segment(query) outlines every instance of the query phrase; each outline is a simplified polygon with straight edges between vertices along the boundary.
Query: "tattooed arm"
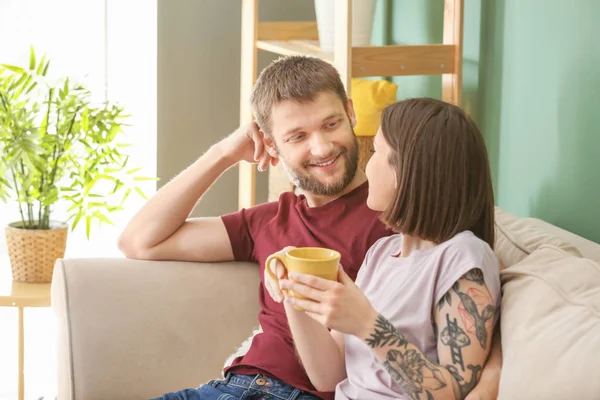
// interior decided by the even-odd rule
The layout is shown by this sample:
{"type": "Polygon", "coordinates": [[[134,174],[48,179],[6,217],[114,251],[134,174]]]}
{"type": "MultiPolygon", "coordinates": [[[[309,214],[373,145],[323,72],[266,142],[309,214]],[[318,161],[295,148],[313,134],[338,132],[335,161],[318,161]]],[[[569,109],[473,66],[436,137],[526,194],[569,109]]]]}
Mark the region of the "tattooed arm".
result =
{"type": "Polygon", "coordinates": [[[440,362],[454,377],[454,390],[463,398],[477,385],[483,368],[491,348],[495,314],[496,309],[493,303],[491,295],[484,282],[483,274],[480,269],[473,269],[464,275],[441,300],[435,310],[435,320],[438,327],[444,327],[438,338],[438,355],[440,362]]]}
{"type": "Polygon", "coordinates": [[[479,381],[466,400],[479,400],[495,400],[498,396],[502,365],[502,355],[501,340],[500,323],[498,322],[494,331],[490,353],[481,374],[479,381]]]}
{"type": "MultiPolygon", "coordinates": [[[[337,282],[310,275],[291,272],[288,280],[280,280],[281,289],[296,291],[307,298],[286,296],[286,311],[291,306],[302,307],[308,316],[333,330],[358,337],[366,343],[391,376],[403,389],[411,399],[463,399],[478,381],[481,369],[489,352],[495,308],[480,269],[473,269],[460,278],[432,311],[434,324],[441,328],[437,345],[439,363],[430,362],[419,349],[408,341],[402,333],[397,331],[394,326],[375,310],[358,287],[340,267],[337,282]]],[[[288,313],[288,318],[299,352],[302,356],[300,341],[306,341],[306,350],[310,350],[310,340],[316,338],[309,334],[299,340],[298,330],[294,328],[293,314],[288,313]]],[[[319,345],[332,341],[316,340],[319,345]]],[[[322,357],[321,351],[310,354],[322,357]]],[[[337,361],[334,365],[337,372],[339,365],[337,361]]],[[[328,354],[336,355],[333,351],[327,350],[328,354]]],[[[331,359],[340,360],[337,356],[331,359]]],[[[315,361],[314,366],[320,367],[315,361]]],[[[328,345],[327,349],[334,348],[328,345]]]]}
{"type": "Polygon", "coordinates": [[[490,294],[483,281],[483,276],[479,268],[470,271],[455,283],[451,290],[446,293],[433,311],[435,326],[441,328],[441,333],[436,330],[439,363],[430,362],[423,353],[406,339],[402,333],[397,331],[394,326],[381,315],[377,315],[371,322],[370,328],[362,338],[381,362],[390,375],[403,389],[411,399],[464,399],[478,381],[482,368],[489,353],[495,309],[490,294]]]}

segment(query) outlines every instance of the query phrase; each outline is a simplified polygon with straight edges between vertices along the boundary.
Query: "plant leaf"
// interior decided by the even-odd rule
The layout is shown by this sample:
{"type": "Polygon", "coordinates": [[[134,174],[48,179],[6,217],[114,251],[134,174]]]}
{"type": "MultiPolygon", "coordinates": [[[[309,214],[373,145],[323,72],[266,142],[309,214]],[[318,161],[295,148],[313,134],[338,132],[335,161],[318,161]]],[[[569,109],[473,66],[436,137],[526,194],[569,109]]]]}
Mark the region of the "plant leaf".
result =
{"type": "Polygon", "coordinates": [[[55,203],[59,200],[58,191],[54,189],[55,190],[51,190],[47,197],[46,197],[42,203],[45,206],[49,206],[55,203]]]}
{"type": "Polygon", "coordinates": [[[26,87],[28,87],[32,79],[33,79],[31,75],[27,74],[27,78],[25,82],[19,87],[15,94],[15,98],[19,98],[26,87]]]}
{"type": "Polygon", "coordinates": [[[18,74],[25,74],[25,70],[23,68],[16,66],[4,64],[2,64],[2,67],[7,69],[18,74]]]}
{"type": "Polygon", "coordinates": [[[143,192],[139,187],[136,187],[134,188],[137,193],[145,200],[147,200],[147,198],[145,194],[143,192]]]}
{"type": "Polygon", "coordinates": [[[98,174],[97,177],[99,179],[103,179],[111,181],[115,181],[118,180],[114,177],[109,175],[103,174],[98,174]]]}
{"type": "Polygon", "coordinates": [[[9,90],[13,90],[24,82],[28,77],[29,76],[25,73],[22,73],[20,78],[15,82],[9,86],[9,90]]]}
{"type": "Polygon", "coordinates": [[[123,186],[123,182],[117,179],[115,183],[115,188],[114,186],[112,193],[110,194],[114,194],[123,186]]]}
{"type": "Polygon", "coordinates": [[[83,214],[82,210],[79,210],[79,211],[76,215],[73,223],[72,226],[71,230],[73,231],[77,225],[83,215],[83,214]]]}
{"type": "Polygon", "coordinates": [[[63,198],[70,201],[76,202],[80,201],[76,198],[81,194],[78,193],[74,195],[71,195],[73,196],[67,195],[63,196],[63,198]]]}
{"type": "Polygon", "coordinates": [[[108,141],[112,141],[121,130],[121,126],[118,124],[114,124],[114,122],[111,126],[107,139],[108,141]]]}
{"type": "Polygon", "coordinates": [[[36,73],[41,76],[46,63],[46,55],[43,55],[41,60],[36,71],[36,73]]]}
{"type": "Polygon", "coordinates": [[[123,205],[129,196],[131,192],[131,189],[127,189],[123,196],[123,197],[120,203],[121,207],[123,205]]]}
{"type": "Polygon", "coordinates": [[[38,82],[33,82],[29,87],[26,92],[26,94],[28,94],[37,86],[38,82]]]}
{"type": "Polygon", "coordinates": [[[130,175],[135,173],[139,171],[141,171],[142,168],[135,168],[131,169],[127,171],[125,172],[130,175]]]}
{"type": "Polygon", "coordinates": [[[91,216],[86,216],[86,238],[88,239],[90,238],[91,224],[91,216]]]}
{"type": "Polygon", "coordinates": [[[81,126],[82,128],[86,133],[89,129],[89,110],[86,106],[83,111],[81,117],[81,126]]]}
{"type": "Polygon", "coordinates": [[[34,70],[36,66],[36,59],[35,52],[33,46],[30,46],[30,55],[29,70],[34,70]]]}
{"type": "Polygon", "coordinates": [[[83,139],[79,139],[79,141],[89,149],[92,150],[92,146],[85,140],[83,139]]]}
{"type": "Polygon", "coordinates": [[[46,63],[46,64],[42,72],[42,75],[45,76],[47,75],[47,71],[48,71],[50,63],[50,61],[49,59],[46,63]]]}
{"type": "Polygon", "coordinates": [[[114,225],[114,223],[104,215],[98,211],[95,211],[93,215],[101,221],[111,225],[114,225]]]}

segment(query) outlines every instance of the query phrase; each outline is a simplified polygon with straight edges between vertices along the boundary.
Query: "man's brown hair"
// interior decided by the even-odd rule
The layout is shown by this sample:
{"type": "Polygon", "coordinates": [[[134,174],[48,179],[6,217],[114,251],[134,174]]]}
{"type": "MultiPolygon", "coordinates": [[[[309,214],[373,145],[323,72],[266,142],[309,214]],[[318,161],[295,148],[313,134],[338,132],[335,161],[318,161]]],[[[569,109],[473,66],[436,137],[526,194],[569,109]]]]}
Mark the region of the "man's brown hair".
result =
{"type": "Polygon", "coordinates": [[[397,174],[397,190],[389,207],[380,218],[395,231],[439,243],[446,241],[462,231],[469,230],[493,248],[494,244],[494,197],[487,152],[483,138],[477,126],[461,108],[441,101],[427,98],[416,98],[398,102],[383,110],[381,122],[382,134],[392,150],[389,162],[397,174]]]}
{"type": "Polygon", "coordinates": [[[252,92],[251,99],[252,110],[259,127],[267,134],[271,135],[271,112],[274,105],[283,100],[292,100],[301,102],[314,100],[318,93],[329,90],[339,97],[345,109],[347,105],[347,95],[338,71],[330,64],[318,58],[303,56],[287,56],[279,58],[263,70],[257,80],[252,92]]]}

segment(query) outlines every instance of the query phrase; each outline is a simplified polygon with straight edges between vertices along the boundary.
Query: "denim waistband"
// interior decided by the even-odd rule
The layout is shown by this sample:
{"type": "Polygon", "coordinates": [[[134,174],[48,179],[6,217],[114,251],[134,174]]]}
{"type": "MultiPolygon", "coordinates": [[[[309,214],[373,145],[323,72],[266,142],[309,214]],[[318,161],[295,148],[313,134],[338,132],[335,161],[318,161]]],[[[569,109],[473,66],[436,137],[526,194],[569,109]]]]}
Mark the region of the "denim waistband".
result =
{"type": "Polygon", "coordinates": [[[231,386],[235,386],[246,389],[259,391],[283,400],[294,400],[300,396],[303,392],[299,389],[285,383],[285,382],[267,377],[263,375],[254,375],[250,376],[228,373],[225,378],[221,383],[231,386]]]}

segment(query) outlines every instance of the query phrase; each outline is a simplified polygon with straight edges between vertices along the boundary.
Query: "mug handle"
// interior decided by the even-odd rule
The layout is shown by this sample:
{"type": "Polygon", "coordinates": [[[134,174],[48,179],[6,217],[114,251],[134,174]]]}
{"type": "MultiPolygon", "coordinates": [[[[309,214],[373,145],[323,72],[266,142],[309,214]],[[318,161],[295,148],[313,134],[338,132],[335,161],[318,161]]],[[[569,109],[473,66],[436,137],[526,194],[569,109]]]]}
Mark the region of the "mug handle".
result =
{"type": "Polygon", "coordinates": [[[266,267],[268,273],[271,277],[273,279],[279,283],[279,279],[271,269],[270,266],[271,261],[275,259],[279,260],[287,270],[285,263],[286,258],[284,253],[274,253],[268,257],[265,263],[265,269],[266,267]]]}

